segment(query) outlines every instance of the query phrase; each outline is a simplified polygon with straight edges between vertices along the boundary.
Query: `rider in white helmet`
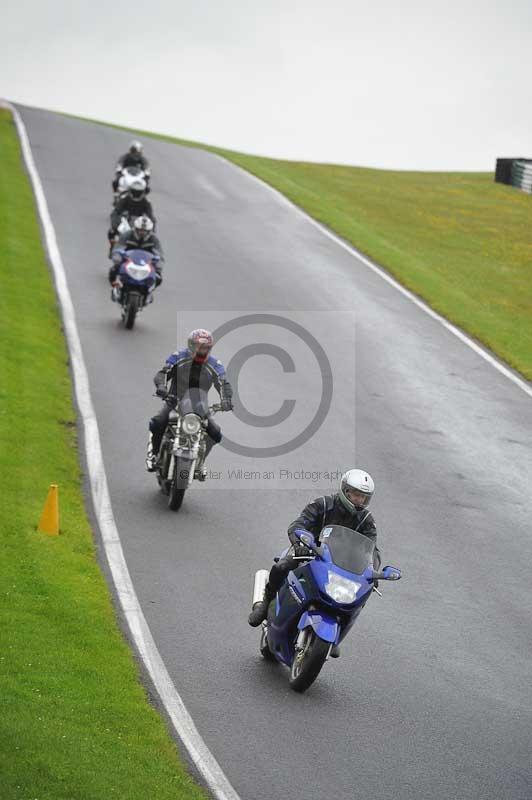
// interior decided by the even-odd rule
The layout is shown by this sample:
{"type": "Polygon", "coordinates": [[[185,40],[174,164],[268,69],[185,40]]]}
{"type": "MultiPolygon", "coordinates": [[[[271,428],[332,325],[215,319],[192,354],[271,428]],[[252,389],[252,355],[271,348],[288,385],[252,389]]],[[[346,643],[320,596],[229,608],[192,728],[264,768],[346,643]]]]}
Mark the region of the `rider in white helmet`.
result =
{"type": "Polygon", "coordinates": [[[111,214],[108,235],[110,246],[109,257],[111,253],[114,243],[117,238],[117,230],[123,216],[131,221],[140,216],[146,215],[151,219],[155,227],[156,221],[152,206],[146,195],[146,183],[143,179],[139,179],[132,184],[127,193],[116,205],[111,214]]]}
{"type": "MultiPolygon", "coordinates": [[[[311,552],[294,532],[303,533],[303,538],[308,537],[307,541],[317,543],[320,532],[327,525],[340,525],[358,532],[368,537],[376,544],[377,532],[373,517],[368,508],[375,489],[374,481],[364,469],[351,469],[344,473],[341,479],[339,490],[336,494],[320,497],[309,503],[294,522],[288,527],[288,536],[292,546],[284,557],[272,566],[263,599],[254,605],[248,620],[251,627],[258,627],[266,617],[269,605],[282,585],[288,573],[303,562],[295,560],[295,556],[302,557],[306,556],[311,557],[311,552]]],[[[379,550],[375,546],[374,555],[374,567],[377,571],[382,563],[379,550]]],[[[330,654],[338,658],[339,650],[336,646],[330,654]]]]}

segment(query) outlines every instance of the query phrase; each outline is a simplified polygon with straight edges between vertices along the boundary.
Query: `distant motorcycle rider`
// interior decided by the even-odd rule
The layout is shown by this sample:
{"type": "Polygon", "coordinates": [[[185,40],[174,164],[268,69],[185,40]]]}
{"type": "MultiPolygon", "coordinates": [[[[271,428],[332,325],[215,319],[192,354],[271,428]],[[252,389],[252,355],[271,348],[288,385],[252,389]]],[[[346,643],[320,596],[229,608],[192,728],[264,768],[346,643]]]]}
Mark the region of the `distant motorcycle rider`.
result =
{"type": "MultiPolygon", "coordinates": [[[[368,473],[360,469],[351,469],[342,475],[339,491],[335,494],[317,498],[305,507],[298,518],[292,522],[288,528],[288,536],[292,547],[272,566],[262,601],[255,604],[247,620],[252,627],[257,627],[266,619],[269,605],[281,587],[289,572],[304,562],[299,559],[305,557],[312,558],[312,552],[304,545],[304,541],[317,544],[320,531],[327,525],[340,525],[358,532],[366,536],[376,544],[377,532],[372,514],[367,510],[375,489],[374,481],[368,473]],[[302,540],[295,535],[296,531],[302,534],[302,540]]],[[[380,551],[375,546],[374,555],[374,568],[378,570],[381,564],[380,551]]],[[[338,658],[339,650],[336,646],[330,654],[338,658]]]]}
{"type": "Polygon", "coordinates": [[[146,184],[143,179],[139,179],[132,184],[126,196],[119,201],[113,210],[110,217],[110,228],[108,233],[108,237],[111,250],[117,235],[117,229],[123,216],[127,217],[128,220],[132,220],[136,217],[146,215],[152,220],[155,227],[156,221],[151,204],[146,197],[146,184]]]}
{"type": "Polygon", "coordinates": [[[147,184],[149,183],[150,173],[149,163],[147,159],[143,154],[143,144],[136,140],[131,142],[128,151],[119,158],[115,171],[115,178],[113,179],[112,186],[114,192],[118,192],[118,186],[121,172],[124,168],[131,167],[138,167],[143,170],[147,184]]]}
{"type": "Polygon", "coordinates": [[[144,215],[136,218],[133,224],[133,230],[121,236],[113,248],[111,255],[113,261],[113,265],[109,271],[109,281],[112,285],[116,279],[123,257],[121,251],[126,251],[136,249],[141,249],[148,252],[157,257],[155,268],[157,274],[156,279],[156,287],[162,283],[162,269],[164,261],[164,257],[160,241],[153,231],[154,226],[152,221],[148,216],[144,215]]]}
{"type": "MultiPolygon", "coordinates": [[[[231,411],[233,407],[232,402],[232,387],[227,379],[225,369],[222,363],[210,354],[213,344],[212,334],[204,329],[195,329],[188,336],[187,347],[170,355],[163,366],[154,377],[157,395],[163,399],[172,398],[172,402],[166,403],[159,413],[150,419],[149,428],[150,432],[146,462],[147,471],[155,471],[161,442],[175,398],[181,399],[186,392],[195,393],[207,406],[207,395],[213,384],[220,396],[222,411],[231,411]]],[[[219,427],[209,416],[207,426],[207,432],[205,460],[215,444],[221,441],[222,435],[219,427]]],[[[205,480],[206,470],[202,464],[198,476],[200,480],[205,480]]]]}

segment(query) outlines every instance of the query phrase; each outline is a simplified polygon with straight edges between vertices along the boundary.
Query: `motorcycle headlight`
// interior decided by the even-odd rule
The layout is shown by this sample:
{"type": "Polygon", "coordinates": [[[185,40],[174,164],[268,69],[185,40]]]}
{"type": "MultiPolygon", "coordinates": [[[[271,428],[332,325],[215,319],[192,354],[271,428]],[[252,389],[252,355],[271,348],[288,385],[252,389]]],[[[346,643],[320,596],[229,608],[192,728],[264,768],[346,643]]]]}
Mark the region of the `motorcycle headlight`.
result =
{"type": "Polygon", "coordinates": [[[150,273],[150,265],[138,265],[130,262],[126,264],[126,269],[129,275],[135,280],[139,281],[144,279],[148,277],[150,273]]]}
{"type": "Polygon", "coordinates": [[[201,419],[195,414],[192,413],[184,415],[182,423],[182,430],[187,434],[191,435],[195,434],[199,431],[201,424],[201,419]]]}
{"type": "Polygon", "coordinates": [[[346,578],[334,572],[328,571],[328,581],[324,587],[326,592],[335,602],[343,604],[352,604],[356,598],[357,592],[361,588],[361,584],[346,578]]]}

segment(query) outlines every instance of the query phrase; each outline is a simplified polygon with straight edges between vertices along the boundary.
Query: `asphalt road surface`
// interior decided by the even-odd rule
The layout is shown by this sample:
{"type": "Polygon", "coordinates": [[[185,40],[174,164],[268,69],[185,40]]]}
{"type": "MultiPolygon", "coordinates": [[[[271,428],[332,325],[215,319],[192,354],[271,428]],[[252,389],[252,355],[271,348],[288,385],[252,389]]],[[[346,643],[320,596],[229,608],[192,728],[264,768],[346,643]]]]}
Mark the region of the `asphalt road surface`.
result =
{"type": "MultiPolygon", "coordinates": [[[[110,302],[106,273],[106,233],[113,165],[131,137],[127,133],[37,110],[20,107],[54,222],[74,304],[101,436],[114,513],[137,594],[167,668],[208,746],[243,800],[354,798],[528,800],[532,797],[531,594],[532,399],[440,325],[258,182],[209,153],[146,140],[153,176],[152,198],[167,258],[164,284],[130,333],[119,326],[118,308],[110,302]],[[179,514],[169,512],[153,478],[144,471],[147,420],[160,406],[153,394],[152,376],[177,344],[178,331],[248,312],[280,312],[326,342],[335,380],[334,400],[322,429],[296,452],[270,459],[243,457],[217,447],[209,463],[223,478],[193,485],[179,514]],[[307,501],[328,489],[327,479],[277,475],[283,464],[290,470],[365,467],[378,484],[373,504],[384,561],[402,567],[403,581],[382,585],[384,598],[373,597],[342,648],[341,659],[327,663],[314,686],[302,697],[289,690],[286,669],[261,661],[257,633],[246,625],[254,572],[284,546],[286,527],[307,501]],[[249,470],[271,470],[273,477],[228,477],[226,464],[249,470]]],[[[257,355],[241,367],[238,392],[250,413],[271,414],[302,389],[298,410],[279,429],[251,427],[229,414],[217,417],[225,433],[256,447],[295,435],[320,392],[315,367],[287,373],[271,355],[257,355]]],[[[250,327],[242,327],[217,348],[225,362],[241,347],[260,340],[250,327]]],[[[283,338],[273,331],[274,347],[283,338]]]]}

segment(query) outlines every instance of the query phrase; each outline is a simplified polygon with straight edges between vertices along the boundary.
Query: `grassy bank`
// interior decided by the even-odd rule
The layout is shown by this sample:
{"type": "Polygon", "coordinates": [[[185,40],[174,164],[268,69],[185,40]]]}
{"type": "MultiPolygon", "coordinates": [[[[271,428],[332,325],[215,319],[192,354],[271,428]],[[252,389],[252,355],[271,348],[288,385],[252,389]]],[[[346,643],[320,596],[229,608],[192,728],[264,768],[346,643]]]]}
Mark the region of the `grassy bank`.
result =
{"type": "Polygon", "coordinates": [[[285,161],[252,156],[183,140],[131,129],[137,134],[206,149],[220,154],[272,185],[315,218],[325,224],[389,271],[404,285],[428,302],[432,307],[485,345],[528,379],[532,381],[532,198],[512,188],[495,183],[489,173],[430,173],[389,171],[332,165],[285,161]]]}
{"type": "Polygon", "coordinates": [[[186,773],[162,720],[148,703],[131,653],[117,626],[107,587],[96,561],[92,534],[84,512],[67,355],[51,281],[43,253],[31,191],[21,163],[18,141],[10,114],[0,108],[0,242],[4,283],[0,298],[0,465],[2,480],[0,512],[0,618],[1,640],[0,665],[0,795],[3,800],[100,800],[111,797],[131,800],[197,798],[206,797],[186,773]],[[60,484],[61,536],[52,538],[35,531],[49,483],[60,484]]]}

